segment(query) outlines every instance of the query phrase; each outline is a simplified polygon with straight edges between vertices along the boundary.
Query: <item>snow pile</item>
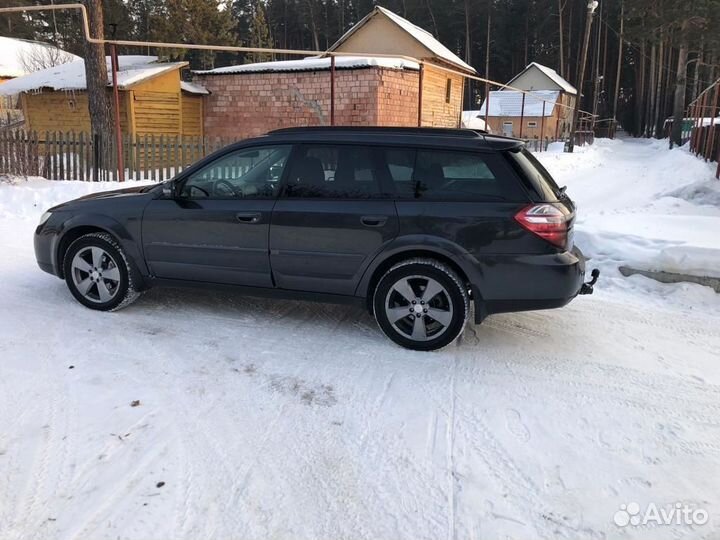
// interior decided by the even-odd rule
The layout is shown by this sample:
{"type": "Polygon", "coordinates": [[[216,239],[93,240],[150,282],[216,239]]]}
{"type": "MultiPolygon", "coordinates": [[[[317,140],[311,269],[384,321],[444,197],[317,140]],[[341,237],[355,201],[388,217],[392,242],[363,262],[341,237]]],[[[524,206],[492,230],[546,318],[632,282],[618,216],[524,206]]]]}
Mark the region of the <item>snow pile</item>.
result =
{"type": "Polygon", "coordinates": [[[568,186],[568,193],[578,205],[578,217],[575,228],[577,245],[592,259],[590,266],[601,266],[606,276],[618,276],[617,267],[627,265],[641,270],[662,271],[720,278],[720,183],[714,177],[715,164],[708,164],[692,155],[684,148],[669,150],[666,141],[597,139],[594,145],[576,147],[575,155],[562,153],[562,144],[551,145],[550,152],[536,154],[560,184],[568,186]]]}
{"type": "Polygon", "coordinates": [[[483,115],[481,115],[479,110],[466,110],[462,112],[462,127],[469,129],[476,129],[486,131],[489,133],[491,132],[485,122],[483,115]]]}
{"type": "Polygon", "coordinates": [[[35,220],[40,218],[43,212],[52,207],[62,203],[88,194],[125,187],[150,184],[150,181],[131,181],[121,184],[114,182],[51,181],[41,178],[33,177],[26,180],[16,177],[9,181],[0,183],[0,219],[18,218],[35,220]]]}

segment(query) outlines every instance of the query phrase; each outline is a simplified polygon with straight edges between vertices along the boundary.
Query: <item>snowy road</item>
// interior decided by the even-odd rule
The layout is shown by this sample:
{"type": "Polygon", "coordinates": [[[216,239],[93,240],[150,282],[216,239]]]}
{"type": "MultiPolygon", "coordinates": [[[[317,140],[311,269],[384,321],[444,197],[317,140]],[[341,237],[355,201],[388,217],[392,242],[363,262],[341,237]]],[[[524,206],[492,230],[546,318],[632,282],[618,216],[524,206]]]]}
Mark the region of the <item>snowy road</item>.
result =
{"type": "MultiPolygon", "coordinates": [[[[319,304],[252,299],[222,292],[153,290],[128,309],[111,315],[92,312],[73,301],[62,282],[36,269],[30,236],[40,211],[26,211],[20,186],[0,186],[0,516],[0,538],[5,539],[383,539],[505,539],[718,538],[720,525],[720,311],[701,286],[656,286],[636,277],[590,297],[581,297],[562,310],[495,316],[466,331],[461,342],[438,353],[413,353],[390,344],[363,310],[319,304]],[[618,527],[612,521],[621,504],[670,506],[678,502],[708,511],[711,522],[701,526],[618,527]],[[699,297],[710,304],[706,309],[688,309],[699,297]],[[644,298],[642,291],[662,291],[660,297],[644,298]]],[[[44,203],[58,197],[59,186],[37,196],[44,203]]],[[[86,186],[66,188],[67,199],[86,186]]]]}

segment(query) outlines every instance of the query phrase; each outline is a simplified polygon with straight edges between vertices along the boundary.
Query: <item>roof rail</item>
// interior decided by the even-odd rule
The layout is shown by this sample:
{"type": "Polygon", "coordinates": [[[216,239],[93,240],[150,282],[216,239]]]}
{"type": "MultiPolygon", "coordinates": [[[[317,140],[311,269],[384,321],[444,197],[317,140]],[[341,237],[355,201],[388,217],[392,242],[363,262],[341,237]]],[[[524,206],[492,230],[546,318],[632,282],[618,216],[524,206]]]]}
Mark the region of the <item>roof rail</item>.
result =
{"type": "Polygon", "coordinates": [[[417,127],[392,127],[370,126],[308,126],[306,127],[295,127],[283,128],[270,131],[268,134],[280,134],[299,133],[317,131],[335,131],[374,132],[425,135],[440,135],[475,138],[482,134],[479,130],[455,128],[417,127]]]}

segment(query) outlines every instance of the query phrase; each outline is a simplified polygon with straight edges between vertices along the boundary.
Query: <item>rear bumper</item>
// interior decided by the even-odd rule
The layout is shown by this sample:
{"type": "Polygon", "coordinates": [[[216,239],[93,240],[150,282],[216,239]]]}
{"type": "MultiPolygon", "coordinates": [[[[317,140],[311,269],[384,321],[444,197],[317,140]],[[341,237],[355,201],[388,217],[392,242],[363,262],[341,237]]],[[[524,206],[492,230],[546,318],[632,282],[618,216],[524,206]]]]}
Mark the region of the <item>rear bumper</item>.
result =
{"type": "Polygon", "coordinates": [[[475,304],[475,324],[479,323],[488,315],[495,313],[547,309],[562,307],[578,295],[583,284],[585,272],[585,258],[579,249],[573,247],[574,250],[553,254],[509,256],[501,260],[497,259],[483,269],[484,281],[482,289],[474,292],[475,304]]]}

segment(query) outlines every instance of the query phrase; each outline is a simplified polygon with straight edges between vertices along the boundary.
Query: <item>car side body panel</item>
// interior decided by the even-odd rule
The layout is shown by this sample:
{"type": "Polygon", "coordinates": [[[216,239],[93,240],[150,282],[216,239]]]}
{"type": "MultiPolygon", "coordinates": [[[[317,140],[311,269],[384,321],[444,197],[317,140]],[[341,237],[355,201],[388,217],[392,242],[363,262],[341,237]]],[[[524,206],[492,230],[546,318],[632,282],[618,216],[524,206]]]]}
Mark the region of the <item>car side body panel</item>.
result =
{"type": "Polygon", "coordinates": [[[280,199],[274,208],[270,233],[270,256],[273,273],[277,286],[283,289],[353,295],[364,269],[377,254],[386,250],[388,245],[398,235],[398,219],[394,203],[390,200],[334,200],[280,199]]]}

